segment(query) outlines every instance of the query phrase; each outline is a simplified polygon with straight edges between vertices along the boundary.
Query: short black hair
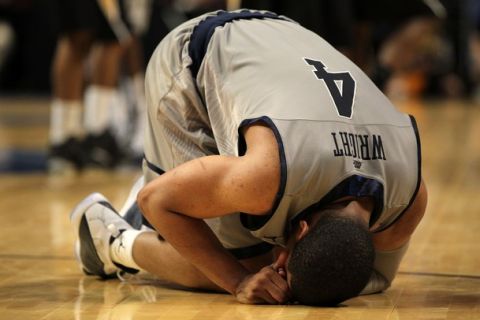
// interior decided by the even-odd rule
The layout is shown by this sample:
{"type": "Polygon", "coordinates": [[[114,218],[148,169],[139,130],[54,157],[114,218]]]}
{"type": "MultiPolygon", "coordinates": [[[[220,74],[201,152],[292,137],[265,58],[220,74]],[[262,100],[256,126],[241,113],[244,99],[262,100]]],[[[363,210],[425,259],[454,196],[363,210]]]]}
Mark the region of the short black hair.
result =
{"type": "Polygon", "coordinates": [[[287,268],[291,274],[290,285],[294,297],[298,302],[308,305],[334,306],[348,299],[358,295],[368,282],[372,271],[375,254],[372,239],[367,227],[358,220],[348,217],[338,216],[337,211],[331,209],[320,213],[319,220],[304,237],[297,242],[291,253],[287,268]]]}

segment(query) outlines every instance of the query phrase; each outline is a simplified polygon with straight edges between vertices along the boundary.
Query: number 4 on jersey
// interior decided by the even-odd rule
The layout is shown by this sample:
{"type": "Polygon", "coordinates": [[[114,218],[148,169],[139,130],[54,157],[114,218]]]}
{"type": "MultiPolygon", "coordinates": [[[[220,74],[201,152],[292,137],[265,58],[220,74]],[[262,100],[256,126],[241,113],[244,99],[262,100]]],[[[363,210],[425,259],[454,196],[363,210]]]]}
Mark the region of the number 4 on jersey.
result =
{"type": "Polygon", "coordinates": [[[304,57],[305,62],[315,68],[314,73],[318,80],[323,80],[327,87],[336,107],[339,117],[352,118],[353,101],[355,93],[355,81],[348,72],[331,73],[327,72],[324,64],[319,61],[312,60],[304,57]]]}

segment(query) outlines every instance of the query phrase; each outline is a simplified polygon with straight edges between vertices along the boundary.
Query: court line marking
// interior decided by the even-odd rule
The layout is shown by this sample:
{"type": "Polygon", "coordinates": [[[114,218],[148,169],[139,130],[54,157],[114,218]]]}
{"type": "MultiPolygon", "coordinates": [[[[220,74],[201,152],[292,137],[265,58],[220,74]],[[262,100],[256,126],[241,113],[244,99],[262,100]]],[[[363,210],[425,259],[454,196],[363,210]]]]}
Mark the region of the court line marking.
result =
{"type": "Polygon", "coordinates": [[[44,255],[39,255],[19,254],[0,254],[0,259],[12,259],[33,260],[74,260],[76,259],[72,256],[64,256],[44,255]]]}
{"type": "Polygon", "coordinates": [[[480,275],[476,275],[456,274],[444,273],[424,272],[415,272],[401,271],[397,274],[403,275],[424,276],[444,277],[449,278],[458,278],[475,279],[480,280],[480,275]]]}
{"type": "MultiPolygon", "coordinates": [[[[35,260],[75,260],[74,256],[64,256],[42,255],[18,254],[0,254],[0,259],[12,259],[35,260]]],[[[440,277],[451,278],[460,278],[473,279],[480,280],[480,275],[456,274],[445,273],[423,272],[417,272],[401,271],[397,273],[401,275],[426,276],[440,277]]]]}

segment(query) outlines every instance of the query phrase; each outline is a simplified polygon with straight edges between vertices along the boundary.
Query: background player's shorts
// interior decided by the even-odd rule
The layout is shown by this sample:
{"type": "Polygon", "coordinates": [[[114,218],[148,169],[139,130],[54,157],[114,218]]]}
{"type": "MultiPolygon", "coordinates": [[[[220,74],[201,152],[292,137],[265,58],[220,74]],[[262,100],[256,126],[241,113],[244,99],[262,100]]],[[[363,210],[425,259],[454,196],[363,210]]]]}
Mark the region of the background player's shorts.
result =
{"type": "Polygon", "coordinates": [[[122,7],[117,0],[108,1],[120,13],[120,21],[113,22],[112,19],[107,19],[106,12],[101,7],[98,0],[52,0],[53,9],[56,17],[60,34],[64,34],[77,31],[87,31],[93,33],[96,40],[105,42],[114,41],[119,41],[128,36],[128,29],[124,18],[122,7]],[[117,22],[123,24],[123,26],[116,26],[117,22]],[[121,29],[119,32],[115,29],[121,29]]]}

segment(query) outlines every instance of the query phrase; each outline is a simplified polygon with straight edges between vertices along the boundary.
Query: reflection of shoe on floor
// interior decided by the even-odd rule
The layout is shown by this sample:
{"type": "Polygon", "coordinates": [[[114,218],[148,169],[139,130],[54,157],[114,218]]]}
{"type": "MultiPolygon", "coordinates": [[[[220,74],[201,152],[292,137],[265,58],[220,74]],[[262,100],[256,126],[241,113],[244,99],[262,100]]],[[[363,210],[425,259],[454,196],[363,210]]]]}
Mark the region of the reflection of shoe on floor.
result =
{"type": "Polygon", "coordinates": [[[49,150],[48,157],[48,168],[50,172],[59,172],[64,171],[70,169],[80,170],[84,168],[86,164],[87,160],[87,155],[85,150],[81,141],[72,137],[60,144],[52,145],[49,150]]]}
{"type": "MultiPolygon", "coordinates": [[[[138,270],[126,267],[113,261],[110,254],[110,245],[118,238],[122,241],[122,234],[127,230],[134,230],[131,226],[117,214],[104,196],[98,193],[93,193],[78,204],[71,214],[70,218],[78,237],[75,246],[75,254],[84,272],[88,275],[96,275],[102,278],[110,278],[115,276],[119,272],[136,273],[138,270]]],[[[123,242],[120,242],[121,247],[123,242]]]]}
{"type": "Polygon", "coordinates": [[[84,142],[85,147],[88,151],[89,160],[92,165],[101,167],[106,168],[113,168],[117,166],[121,161],[123,157],[123,153],[120,148],[115,138],[108,129],[102,133],[98,135],[89,134],[84,142]]]}
{"type": "MultiPolygon", "coordinates": [[[[137,287],[121,282],[110,281],[104,282],[97,282],[83,277],[79,279],[77,299],[74,302],[72,313],[75,320],[90,319],[90,318],[99,320],[104,319],[126,320],[139,319],[133,316],[138,307],[131,304],[131,298],[134,293],[144,286],[137,287]],[[92,305],[95,306],[92,311],[92,305]],[[103,302],[102,299],[102,291],[103,293],[103,302]]],[[[146,306],[140,302],[135,304],[142,308],[146,306]]]]}

